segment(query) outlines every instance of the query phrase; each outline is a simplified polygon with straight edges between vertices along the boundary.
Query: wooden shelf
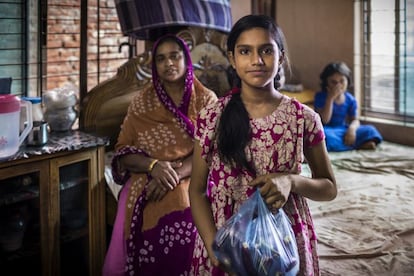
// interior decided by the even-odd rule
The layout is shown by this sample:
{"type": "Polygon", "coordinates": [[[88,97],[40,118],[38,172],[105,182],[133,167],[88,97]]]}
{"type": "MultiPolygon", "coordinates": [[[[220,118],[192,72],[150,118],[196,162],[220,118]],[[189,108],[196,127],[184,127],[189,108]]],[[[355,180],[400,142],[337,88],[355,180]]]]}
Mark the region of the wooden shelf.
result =
{"type": "MultiPolygon", "coordinates": [[[[67,261],[64,256],[72,254],[84,256],[88,264],[80,264],[88,271],[88,275],[100,275],[106,248],[105,195],[104,165],[105,141],[77,131],[71,133],[52,135],[50,143],[41,149],[31,149],[28,153],[24,148],[9,160],[0,163],[0,211],[5,215],[9,209],[24,206],[22,214],[26,216],[28,226],[25,233],[22,247],[13,252],[0,251],[0,266],[8,268],[30,266],[37,257],[40,261],[39,272],[34,267],[29,270],[31,275],[53,276],[66,274],[60,266],[68,267],[67,261]],[[64,221],[67,210],[62,208],[73,208],[82,215],[81,220],[75,222],[71,225],[64,221]],[[30,176],[33,181],[28,185],[19,186],[15,189],[9,185],[17,179],[30,176]],[[65,197],[79,187],[83,197],[79,200],[65,202],[65,197]],[[78,240],[84,248],[75,249],[69,245],[73,243],[78,244],[78,240]]],[[[73,263],[74,268],[78,265],[73,263]]]]}
{"type": "Polygon", "coordinates": [[[292,98],[295,98],[300,102],[307,105],[312,105],[314,101],[314,97],[316,92],[313,90],[307,89],[305,89],[301,91],[290,92],[292,91],[281,91],[283,94],[292,98]]]}
{"type": "Polygon", "coordinates": [[[27,187],[20,191],[1,195],[0,198],[0,207],[28,200],[36,198],[40,197],[39,196],[39,189],[36,187],[27,187]]]}

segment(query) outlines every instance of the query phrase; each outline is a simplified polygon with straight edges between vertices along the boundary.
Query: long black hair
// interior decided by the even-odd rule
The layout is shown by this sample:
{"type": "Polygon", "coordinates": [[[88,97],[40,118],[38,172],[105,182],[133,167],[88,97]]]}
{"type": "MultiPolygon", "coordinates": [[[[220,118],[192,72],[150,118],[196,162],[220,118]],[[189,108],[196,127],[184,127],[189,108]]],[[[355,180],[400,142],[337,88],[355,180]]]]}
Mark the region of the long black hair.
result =
{"type": "MultiPolygon", "coordinates": [[[[241,99],[240,93],[234,93],[232,97],[222,113],[218,128],[218,152],[223,161],[228,163],[239,169],[245,169],[254,174],[255,170],[248,161],[245,153],[245,149],[251,139],[250,121],[248,113],[241,99]]],[[[284,54],[284,65],[289,67],[289,61],[287,55],[287,48],[284,34],[280,28],[271,17],[264,15],[247,15],[238,20],[234,25],[227,38],[227,51],[234,55],[235,46],[238,38],[245,31],[255,28],[262,28],[267,30],[278,46],[280,52],[284,54]]],[[[240,88],[241,82],[235,73],[238,80],[234,82],[240,88]]]]}

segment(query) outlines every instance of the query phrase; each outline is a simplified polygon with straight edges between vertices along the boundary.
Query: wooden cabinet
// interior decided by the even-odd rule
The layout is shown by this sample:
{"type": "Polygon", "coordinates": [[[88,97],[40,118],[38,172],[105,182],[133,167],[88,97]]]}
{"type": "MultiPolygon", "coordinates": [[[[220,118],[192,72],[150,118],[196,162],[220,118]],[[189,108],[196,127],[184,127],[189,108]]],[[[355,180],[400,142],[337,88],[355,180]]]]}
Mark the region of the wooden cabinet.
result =
{"type": "Polygon", "coordinates": [[[0,162],[0,274],[6,271],[12,273],[4,275],[22,275],[18,272],[30,275],[54,276],[59,275],[101,275],[101,270],[106,249],[105,215],[104,151],[106,143],[104,139],[80,132],[76,131],[68,133],[52,134],[47,145],[41,148],[22,148],[16,156],[9,160],[0,162]]]}

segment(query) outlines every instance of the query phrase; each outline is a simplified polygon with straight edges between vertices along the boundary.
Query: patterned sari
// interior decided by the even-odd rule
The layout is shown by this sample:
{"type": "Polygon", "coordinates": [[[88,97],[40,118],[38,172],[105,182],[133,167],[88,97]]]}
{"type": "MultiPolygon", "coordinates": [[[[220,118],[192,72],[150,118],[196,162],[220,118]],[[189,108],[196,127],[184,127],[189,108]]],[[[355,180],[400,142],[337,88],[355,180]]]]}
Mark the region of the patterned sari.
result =
{"type": "Polygon", "coordinates": [[[193,75],[188,49],[184,50],[187,60],[187,70],[185,88],[181,104],[177,107],[172,100],[164,90],[154,68],[153,71],[153,82],[136,95],[130,105],[122,126],[118,141],[115,147],[116,152],[112,163],[114,178],[118,183],[124,184],[120,196],[114,229],[119,237],[115,239],[113,234],[111,242],[118,243],[118,251],[110,249],[114,254],[108,252],[106,261],[111,262],[111,258],[120,258],[115,254],[122,254],[122,250],[126,250],[126,254],[120,262],[125,265],[124,274],[145,275],[185,275],[189,273],[196,231],[191,215],[188,192],[189,178],[182,179],[175,189],[171,190],[159,201],[146,201],[146,187],[152,176],[146,173],[131,173],[127,171],[122,171],[118,163],[119,157],[133,153],[142,154],[162,161],[174,161],[181,160],[192,154],[193,148],[193,142],[194,123],[201,108],[217,99],[216,95],[201,84],[193,75]]]}

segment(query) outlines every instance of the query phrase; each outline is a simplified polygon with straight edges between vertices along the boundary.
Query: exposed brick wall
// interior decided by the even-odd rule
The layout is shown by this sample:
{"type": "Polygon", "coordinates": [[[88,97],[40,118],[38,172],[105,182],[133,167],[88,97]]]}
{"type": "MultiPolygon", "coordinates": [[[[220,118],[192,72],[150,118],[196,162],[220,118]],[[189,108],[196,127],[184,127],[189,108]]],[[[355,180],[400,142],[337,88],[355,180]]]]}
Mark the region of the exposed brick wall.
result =
{"type": "MultiPolygon", "coordinates": [[[[47,90],[60,87],[69,82],[74,84],[79,87],[80,53],[81,42],[80,39],[80,17],[81,13],[80,4],[81,0],[49,0],[47,11],[48,16],[47,25],[47,43],[46,47],[47,51],[47,90]]],[[[88,0],[88,7],[88,90],[116,73],[116,69],[128,59],[128,49],[124,48],[121,53],[118,52],[119,46],[122,42],[128,41],[127,37],[123,36],[119,24],[114,2],[113,0],[88,0]],[[100,30],[98,35],[98,3],[99,5],[99,18],[100,30]]]]}

